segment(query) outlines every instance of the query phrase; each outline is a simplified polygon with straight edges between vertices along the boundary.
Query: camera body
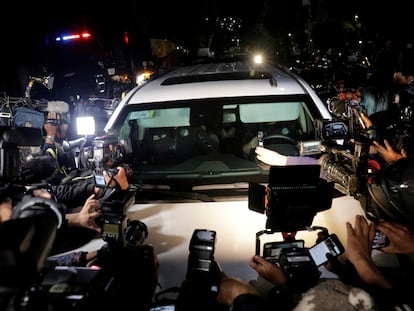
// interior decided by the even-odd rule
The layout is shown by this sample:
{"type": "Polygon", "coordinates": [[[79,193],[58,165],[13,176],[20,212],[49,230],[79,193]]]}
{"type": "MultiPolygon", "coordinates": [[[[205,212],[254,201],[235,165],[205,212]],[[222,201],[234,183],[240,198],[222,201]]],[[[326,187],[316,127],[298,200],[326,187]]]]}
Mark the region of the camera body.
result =
{"type": "Polygon", "coordinates": [[[122,151],[118,142],[118,137],[113,135],[107,135],[103,136],[99,136],[94,138],[93,145],[93,150],[92,155],[95,168],[96,167],[100,167],[103,165],[109,164],[117,161],[119,162],[123,155],[122,151]]]}
{"type": "Polygon", "coordinates": [[[101,218],[97,221],[102,227],[102,239],[107,242],[112,241],[122,242],[124,238],[123,234],[125,227],[126,210],[135,202],[135,192],[131,190],[122,190],[115,188],[107,188],[104,197],[100,199],[100,206],[102,214],[101,218]]]}
{"type": "Polygon", "coordinates": [[[299,292],[303,292],[305,291],[317,283],[319,279],[320,273],[316,265],[309,252],[309,249],[305,247],[291,247],[289,248],[283,248],[280,253],[279,258],[279,265],[284,272],[287,278],[289,287],[294,289],[299,292]]]}
{"type": "Polygon", "coordinates": [[[19,148],[29,146],[40,146],[42,143],[42,133],[40,128],[11,126],[0,126],[0,181],[13,181],[21,177],[22,171],[22,166],[19,148]]]}
{"type": "Polygon", "coordinates": [[[204,279],[213,279],[215,271],[214,266],[215,262],[214,257],[216,236],[216,232],[211,230],[201,229],[196,229],[193,233],[189,246],[188,268],[187,271],[187,279],[195,280],[196,281],[204,279]]]}
{"type": "Polygon", "coordinates": [[[310,226],[316,213],[330,208],[333,196],[333,184],[327,182],[320,177],[320,165],[293,165],[291,166],[271,166],[269,174],[269,184],[265,186],[255,183],[249,183],[248,209],[267,215],[266,228],[272,232],[293,232],[306,229],[310,226]]]}
{"type": "Polygon", "coordinates": [[[217,310],[217,304],[216,297],[218,292],[220,280],[220,274],[221,270],[214,257],[216,237],[216,232],[211,230],[203,229],[195,229],[191,238],[189,245],[189,253],[186,277],[182,284],[176,303],[176,310],[200,310],[204,311],[217,310]]]}

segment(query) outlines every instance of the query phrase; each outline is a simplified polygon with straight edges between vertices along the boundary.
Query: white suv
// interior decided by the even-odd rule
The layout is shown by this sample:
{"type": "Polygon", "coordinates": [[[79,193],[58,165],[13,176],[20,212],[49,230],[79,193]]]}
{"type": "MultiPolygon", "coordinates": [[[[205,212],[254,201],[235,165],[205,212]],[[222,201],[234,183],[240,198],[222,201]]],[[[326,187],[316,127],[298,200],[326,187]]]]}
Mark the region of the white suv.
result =
{"type": "MultiPolygon", "coordinates": [[[[179,286],[186,276],[190,239],[195,229],[209,229],[217,232],[217,242],[212,250],[216,259],[226,273],[248,280],[256,278],[257,274],[248,265],[248,261],[257,249],[257,233],[265,228],[266,217],[249,209],[249,185],[253,183],[261,185],[268,183],[270,170],[256,160],[254,150],[259,143],[286,155],[299,155],[298,142],[317,139],[316,119],[331,119],[331,115],[325,105],[305,81],[284,67],[233,60],[225,62],[200,63],[187,67],[177,68],[149,80],[131,90],[116,108],[105,128],[106,133],[122,146],[122,160],[133,165],[133,181],[138,187],[135,203],[127,212],[127,217],[139,219],[147,224],[149,233],[148,240],[156,249],[160,263],[160,283],[163,289],[173,286],[179,286]]],[[[331,208],[315,215],[314,223],[336,233],[345,244],[345,222],[361,211],[359,202],[348,195],[335,199],[331,208]]],[[[299,231],[296,238],[305,240],[305,246],[311,246],[316,239],[316,233],[299,231]]],[[[289,180],[302,179],[302,174],[290,176],[289,180]]]]}
{"type": "Polygon", "coordinates": [[[117,136],[125,150],[125,160],[133,165],[135,182],[145,185],[167,186],[171,189],[191,190],[198,185],[226,184],[253,181],[266,182],[269,171],[258,166],[254,154],[254,148],[260,143],[283,154],[290,155],[298,155],[297,142],[316,139],[315,119],[330,119],[331,117],[326,107],[306,82],[285,68],[263,64],[235,61],[201,64],[175,69],[132,90],[118,106],[104,129],[112,135],[117,136]]]}

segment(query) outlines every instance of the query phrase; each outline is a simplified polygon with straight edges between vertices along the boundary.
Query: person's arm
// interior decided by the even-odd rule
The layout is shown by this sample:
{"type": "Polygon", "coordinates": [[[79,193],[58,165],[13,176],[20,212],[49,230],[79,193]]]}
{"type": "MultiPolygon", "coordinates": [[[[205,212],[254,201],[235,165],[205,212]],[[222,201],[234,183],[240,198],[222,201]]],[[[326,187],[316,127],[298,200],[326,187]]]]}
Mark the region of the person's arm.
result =
{"type": "Polygon", "coordinates": [[[393,287],[391,283],[380,271],[373,260],[371,255],[372,249],[372,244],[375,234],[375,228],[373,224],[368,222],[362,215],[356,215],[354,228],[349,222],[346,223],[347,229],[347,250],[346,252],[349,260],[354,266],[359,276],[363,282],[370,286],[373,286],[381,288],[391,288],[393,287]]]}
{"type": "MultiPolygon", "coordinates": [[[[380,144],[379,142],[374,140],[371,146],[374,150],[373,152],[377,152],[378,153],[383,157],[386,162],[391,162],[407,156],[406,150],[402,149],[400,153],[394,151],[388,141],[384,139],[384,145],[380,144]]],[[[365,128],[369,129],[373,127],[374,127],[373,123],[369,117],[368,117],[365,113],[361,112],[359,114],[364,124],[365,128]]]]}
{"type": "Polygon", "coordinates": [[[259,294],[256,288],[251,285],[245,281],[241,280],[240,278],[228,276],[225,272],[221,272],[221,278],[220,282],[219,291],[216,298],[217,302],[222,305],[227,307],[231,307],[231,311],[263,311],[268,310],[266,302],[259,294]]]}
{"type": "Polygon", "coordinates": [[[274,166],[298,165],[310,165],[319,164],[319,159],[308,156],[289,156],[283,155],[273,150],[268,149],[264,147],[257,146],[255,150],[256,158],[267,165],[274,166]]]}

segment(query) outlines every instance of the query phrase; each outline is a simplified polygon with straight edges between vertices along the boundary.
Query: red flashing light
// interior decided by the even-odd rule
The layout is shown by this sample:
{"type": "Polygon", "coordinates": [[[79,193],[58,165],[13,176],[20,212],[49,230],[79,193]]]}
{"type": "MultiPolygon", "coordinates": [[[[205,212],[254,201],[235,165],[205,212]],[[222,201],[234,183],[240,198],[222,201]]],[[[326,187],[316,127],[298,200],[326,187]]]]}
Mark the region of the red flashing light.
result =
{"type": "Polygon", "coordinates": [[[92,35],[88,32],[83,32],[81,35],[81,37],[85,39],[86,38],[90,38],[91,36],[92,35]]]}
{"type": "Polygon", "coordinates": [[[129,39],[128,32],[124,32],[123,35],[123,40],[125,44],[129,44],[129,39]]]}

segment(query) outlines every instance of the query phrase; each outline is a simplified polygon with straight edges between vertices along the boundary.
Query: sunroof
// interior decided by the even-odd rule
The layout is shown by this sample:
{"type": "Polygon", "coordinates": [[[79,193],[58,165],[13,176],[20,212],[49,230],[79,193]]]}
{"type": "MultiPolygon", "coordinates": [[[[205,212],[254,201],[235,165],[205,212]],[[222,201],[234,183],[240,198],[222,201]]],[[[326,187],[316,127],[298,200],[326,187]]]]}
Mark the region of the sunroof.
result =
{"type": "Polygon", "coordinates": [[[188,83],[205,82],[212,81],[235,80],[260,79],[269,79],[273,80],[272,74],[268,72],[253,71],[251,72],[236,72],[214,73],[209,73],[203,74],[191,75],[172,77],[165,80],[161,85],[170,85],[188,83]]]}

